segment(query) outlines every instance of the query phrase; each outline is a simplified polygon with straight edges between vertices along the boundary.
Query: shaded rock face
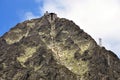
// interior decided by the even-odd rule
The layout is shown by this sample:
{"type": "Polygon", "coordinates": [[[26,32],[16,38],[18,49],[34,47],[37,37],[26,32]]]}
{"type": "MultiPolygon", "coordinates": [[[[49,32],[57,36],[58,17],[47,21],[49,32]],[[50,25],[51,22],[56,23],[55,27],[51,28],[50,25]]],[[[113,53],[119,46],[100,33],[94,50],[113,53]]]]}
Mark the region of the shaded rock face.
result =
{"type": "Polygon", "coordinates": [[[120,61],[118,57],[112,52],[107,50],[103,47],[98,46],[96,42],[91,38],[91,36],[86,33],[78,26],[73,22],[66,19],[57,17],[57,15],[53,13],[48,13],[50,14],[45,14],[43,17],[36,19],[29,20],[18,24],[8,32],[1,37],[0,40],[0,80],[120,80],[120,61]]]}

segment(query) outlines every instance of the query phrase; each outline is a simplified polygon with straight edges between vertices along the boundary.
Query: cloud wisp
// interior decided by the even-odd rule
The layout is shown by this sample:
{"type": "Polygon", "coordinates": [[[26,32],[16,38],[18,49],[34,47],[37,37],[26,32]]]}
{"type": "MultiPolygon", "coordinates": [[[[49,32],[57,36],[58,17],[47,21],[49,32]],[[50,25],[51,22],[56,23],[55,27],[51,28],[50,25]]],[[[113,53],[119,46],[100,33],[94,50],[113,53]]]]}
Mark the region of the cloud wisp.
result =
{"type": "Polygon", "coordinates": [[[25,18],[23,19],[28,20],[39,17],[40,16],[35,15],[31,12],[26,12],[24,15],[25,18]]]}
{"type": "MultiPolygon", "coordinates": [[[[102,38],[103,42],[103,46],[104,46],[108,49],[112,50],[114,52],[120,57],[120,50],[117,49],[120,49],[120,38],[119,34],[120,28],[120,4],[119,0],[34,0],[37,2],[35,3],[41,4],[42,1],[43,7],[39,6],[40,13],[42,13],[42,15],[45,11],[54,12],[58,14],[58,16],[67,18],[74,21],[76,24],[80,26],[80,28],[84,29],[84,31],[88,33],[97,41],[98,41],[98,38],[102,38]]],[[[37,16],[32,15],[34,14],[32,13],[27,13],[28,16],[26,16],[32,18],[37,16]]]]}

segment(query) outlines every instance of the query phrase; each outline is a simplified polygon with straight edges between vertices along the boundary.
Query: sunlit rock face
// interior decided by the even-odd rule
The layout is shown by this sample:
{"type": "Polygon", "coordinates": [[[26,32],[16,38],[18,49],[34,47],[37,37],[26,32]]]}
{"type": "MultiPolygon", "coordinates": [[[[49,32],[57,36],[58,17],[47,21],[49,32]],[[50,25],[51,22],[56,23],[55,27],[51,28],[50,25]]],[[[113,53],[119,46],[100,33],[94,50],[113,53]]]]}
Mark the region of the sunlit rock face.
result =
{"type": "Polygon", "coordinates": [[[103,47],[101,47],[96,43],[92,37],[85,32],[78,26],[72,21],[68,20],[64,18],[60,18],[54,13],[46,13],[45,15],[40,18],[36,19],[29,20],[18,24],[8,32],[1,37],[0,40],[0,80],[120,80],[120,61],[118,57],[112,52],[107,50],[103,47]]]}

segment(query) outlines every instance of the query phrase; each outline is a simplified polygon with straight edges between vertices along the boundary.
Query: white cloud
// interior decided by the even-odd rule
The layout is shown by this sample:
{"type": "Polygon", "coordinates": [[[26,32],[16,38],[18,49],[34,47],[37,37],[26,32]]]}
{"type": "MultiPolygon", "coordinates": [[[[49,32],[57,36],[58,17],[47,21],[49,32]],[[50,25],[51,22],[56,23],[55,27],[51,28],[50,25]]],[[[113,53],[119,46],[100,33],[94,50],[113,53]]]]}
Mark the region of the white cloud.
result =
{"type": "Polygon", "coordinates": [[[24,16],[25,21],[26,20],[28,20],[39,17],[35,15],[31,12],[26,12],[24,16]]]}
{"type": "MultiPolygon", "coordinates": [[[[43,0],[43,4],[42,9],[40,6],[40,12],[44,13],[45,11],[54,12],[58,14],[58,16],[67,18],[74,21],[76,24],[80,26],[80,28],[84,29],[85,31],[86,32],[90,34],[97,42],[98,40],[98,38],[101,37],[103,41],[103,47],[104,45],[107,49],[111,49],[113,51],[120,57],[120,39],[119,33],[120,29],[120,1],[118,0],[43,0]]],[[[36,2],[40,3],[41,0],[36,0],[36,2]]]]}

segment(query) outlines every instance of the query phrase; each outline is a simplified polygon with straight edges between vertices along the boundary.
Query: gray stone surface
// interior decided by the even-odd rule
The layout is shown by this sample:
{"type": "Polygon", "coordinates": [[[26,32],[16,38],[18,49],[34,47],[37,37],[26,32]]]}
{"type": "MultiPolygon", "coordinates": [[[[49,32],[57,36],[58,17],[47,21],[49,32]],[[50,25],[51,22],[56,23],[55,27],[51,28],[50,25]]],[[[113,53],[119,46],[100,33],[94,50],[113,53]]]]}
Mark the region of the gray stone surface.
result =
{"type": "Polygon", "coordinates": [[[95,41],[92,37],[85,32],[78,26],[72,21],[62,18],[57,17],[57,15],[53,13],[49,13],[37,19],[28,20],[18,24],[0,38],[0,80],[120,80],[120,59],[111,51],[106,50],[104,47],[100,47],[95,41]]]}

